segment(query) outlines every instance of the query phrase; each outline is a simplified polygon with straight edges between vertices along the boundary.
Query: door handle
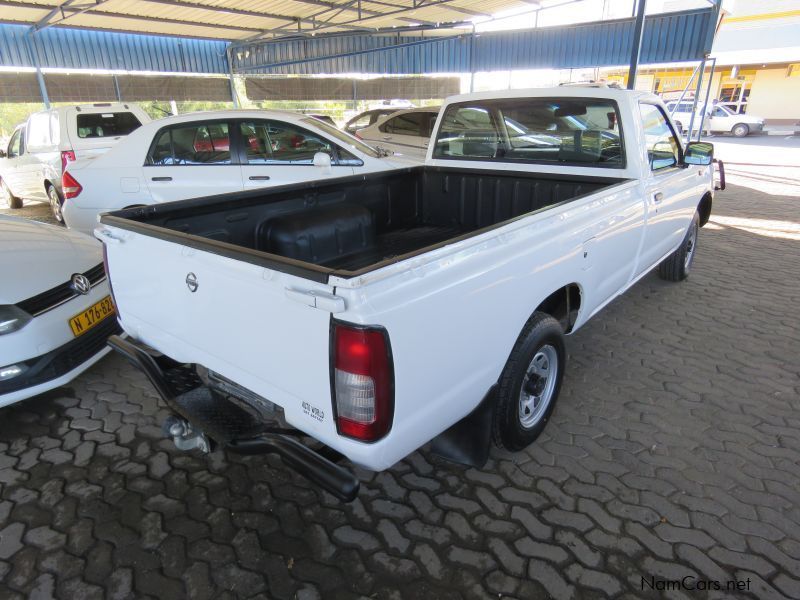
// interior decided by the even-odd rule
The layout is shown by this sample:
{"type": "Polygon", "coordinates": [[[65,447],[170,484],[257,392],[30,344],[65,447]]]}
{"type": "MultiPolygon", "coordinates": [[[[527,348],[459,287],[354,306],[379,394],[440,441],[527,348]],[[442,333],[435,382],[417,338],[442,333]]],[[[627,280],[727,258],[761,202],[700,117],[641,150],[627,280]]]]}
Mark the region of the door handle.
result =
{"type": "Polygon", "coordinates": [[[172,177],[167,176],[164,176],[160,177],[152,177],[151,180],[155,182],[165,182],[172,181],[172,177]]]}
{"type": "Polygon", "coordinates": [[[270,180],[270,176],[262,175],[251,175],[253,176],[249,176],[249,180],[252,181],[261,181],[270,180]]]}
{"type": "Polygon", "coordinates": [[[657,192],[653,194],[653,199],[655,203],[659,203],[663,201],[664,197],[663,193],[661,192],[657,192]]]}

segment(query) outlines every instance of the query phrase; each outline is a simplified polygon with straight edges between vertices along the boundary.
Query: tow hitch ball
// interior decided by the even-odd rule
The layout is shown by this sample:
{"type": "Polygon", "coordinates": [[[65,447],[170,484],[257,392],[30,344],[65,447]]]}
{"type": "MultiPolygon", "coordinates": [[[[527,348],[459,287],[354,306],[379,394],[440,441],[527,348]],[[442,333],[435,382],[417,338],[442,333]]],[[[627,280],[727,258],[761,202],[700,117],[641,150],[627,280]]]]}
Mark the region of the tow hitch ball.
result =
{"type": "Polygon", "coordinates": [[[186,451],[198,449],[204,453],[209,453],[211,450],[210,442],[206,435],[201,431],[193,428],[189,422],[172,414],[163,422],[162,429],[166,436],[172,439],[176,447],[181,450],[186,451]]]}

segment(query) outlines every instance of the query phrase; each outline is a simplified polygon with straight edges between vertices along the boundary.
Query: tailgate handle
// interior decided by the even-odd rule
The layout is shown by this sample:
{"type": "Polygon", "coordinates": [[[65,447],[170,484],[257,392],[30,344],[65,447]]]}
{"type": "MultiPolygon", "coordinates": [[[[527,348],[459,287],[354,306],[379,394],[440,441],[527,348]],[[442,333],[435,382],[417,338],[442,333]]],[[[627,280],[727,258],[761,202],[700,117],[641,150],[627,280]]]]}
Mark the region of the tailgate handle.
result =
{"type": "Polygon", "coordinates": [[[95,237],[102,242],[113,244],[118,244],[123,241],[119,238],[115,237],[111,234],[109,230],[102,228],[98,228],[93,231],[95,237]]]}
{"type": "Polygon", "coordinates": [[[157,177],[152,177],[151,180],[155,182],[167,182],[172,181],[172,177],[166,176],[161,176],[157,177]]]}
{"type": "Polygon", "coordinates": [[[270,180],[270,176],[264,175],[251,175],[253,176],[249,176],[249,180],[252,181],[261,181],[270,180]]]}
{"type": "Polygon", "coordinates": [[[306,305],[333,313],[343,312],[345,309],[345,303],[343,298],[334,295],[326,292],[315,290],[299,290],[288,288],[284,291],[288,298],[306,305]]]}

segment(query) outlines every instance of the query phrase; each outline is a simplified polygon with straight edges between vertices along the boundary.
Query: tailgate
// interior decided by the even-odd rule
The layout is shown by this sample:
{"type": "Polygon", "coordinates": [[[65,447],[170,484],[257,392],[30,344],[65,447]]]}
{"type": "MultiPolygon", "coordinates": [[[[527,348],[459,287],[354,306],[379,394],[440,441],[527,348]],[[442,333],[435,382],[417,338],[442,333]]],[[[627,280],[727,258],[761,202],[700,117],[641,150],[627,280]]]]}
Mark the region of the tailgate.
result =
{"type": "Polygon", "coordinates": [[[107,253],[109,274],[122,325],[129,334],[179,362],[201,364],[283,407],[287,422],[308,433],[335,430],[331,407],[329,344],[331,312],[307,305],[308,290],[333,296],[333,288],[327,285],[139,233],[104,227],[103,239],[107,253]]]}

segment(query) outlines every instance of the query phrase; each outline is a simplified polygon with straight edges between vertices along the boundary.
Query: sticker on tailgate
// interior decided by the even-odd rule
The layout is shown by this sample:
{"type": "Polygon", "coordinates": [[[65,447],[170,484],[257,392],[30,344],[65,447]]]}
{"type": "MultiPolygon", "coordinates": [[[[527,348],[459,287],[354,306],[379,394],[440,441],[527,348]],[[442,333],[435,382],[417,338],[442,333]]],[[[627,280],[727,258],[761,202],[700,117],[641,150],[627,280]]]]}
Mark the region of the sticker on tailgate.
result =
{"type": "Polygon", "coordinates": [[[325,419],[325,414],[323,410],[314,406],[309,403],[304,401],[302,404],[303,411],[305,415],[309,416],[321,422],[325,419]]]}

